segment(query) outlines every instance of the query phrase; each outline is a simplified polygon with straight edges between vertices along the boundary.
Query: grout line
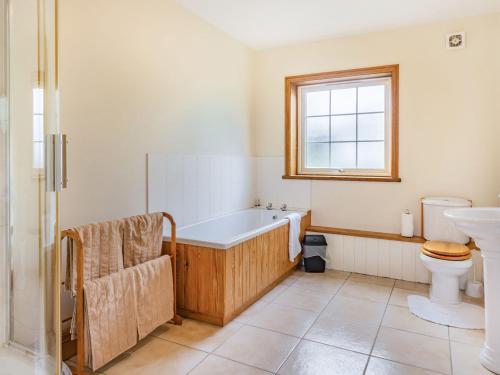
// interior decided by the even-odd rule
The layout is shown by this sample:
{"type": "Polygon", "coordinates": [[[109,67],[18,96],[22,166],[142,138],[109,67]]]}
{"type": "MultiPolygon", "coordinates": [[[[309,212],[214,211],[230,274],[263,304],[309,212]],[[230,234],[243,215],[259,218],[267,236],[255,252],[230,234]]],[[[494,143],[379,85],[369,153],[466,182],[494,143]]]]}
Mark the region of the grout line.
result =
{"type": "Polygon", "coordinates": [[[316,323],[320,317],[321,315],[326,309],[331,302],[337,295],[346,283],[349,278],[350,278],[352,273],[349,273],[335,293],[328,301],[328,302],[324,307],[319,313],[312,323],[309,328],[300,339],[293,349],[286,357],[282,362],[278,369],[279,370],[275,372],[278,373],[294,351],[301,342],[307,340],[303,338],[308,334],[311,329],[316,323]]]}
{"type": "MultiPolygon", "coordinates": [[[[369,354],[369,358],[371,357],[377,340],[379,335],[380,330],[388,308],[390,299],[391,299],[395,284],[395,281],[391,289],[391,293],[389,294],[382,318],[379,324],[377,332],[374,340],[369,354]]],[[[364,369],[363,374],[366,374],[368,367],[369,360],[368,360],[365,365],[364,369]]]]}

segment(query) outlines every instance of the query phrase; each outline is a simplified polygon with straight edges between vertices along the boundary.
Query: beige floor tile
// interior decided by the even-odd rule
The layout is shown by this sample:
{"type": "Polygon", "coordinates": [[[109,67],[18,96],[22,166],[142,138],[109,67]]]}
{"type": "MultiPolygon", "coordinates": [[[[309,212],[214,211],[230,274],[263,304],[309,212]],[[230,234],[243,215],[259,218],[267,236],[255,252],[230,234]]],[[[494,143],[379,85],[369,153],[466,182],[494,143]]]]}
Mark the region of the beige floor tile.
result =
{"type": "Polygon", "coordinates": [[[450,327],[450,340],[452,341],[464,343],[481,347],[484,343],[485,338],[485,334],[484,330],[473,330],[450,327]]]}
{"type": "Polygon", "coordinates": [[[267,306],[263,308],[262,312],[250,320],[248,324],[259,327],[298,337],[302,337],[312,325],[317,317],[319,313],[271,303],[267,306]]]}
{"type": "Polygon", "coordinates": [[[239,315],[233,320],[234,322],[243,323],[247,323],[263,310],[263,308],[269,304],[269,302],[264,302],[266,301],[259,300],[249,307],[239,315]]]}
{"type": "Polygon", "coordinates": [[[337,278],[323,276],[318,278],[308,278],[304,277],[300,279],[291,286],[289,287],[292,289],[300,289],[308,291],[314,291],[324,293],[332,296],[337,293],[340,288],[344,282],[344,280],[337,278]]]}
{"type": "Polygon", "coordinates": [[[367,356],[360,354],[318,343],[303,340],[297,346],[278,372],[278,374],[291,375],[351,375],[362,374],[368,358],[367,356]]]}
{"type": "Polygon", "coordinates": [[[327,305],[331,298],[331,295],[327,293],[323,293],[315,291],[299,289],[295,288],[292,286],[278,297],[274,302],[281,305],[293,307],[308,310],[315,312],[320,312],[327,305]]]}
{"type": "Polygon", "coordinates": [[[451,342],[451,351],[453,371],[454,375],[472,375],[494,374],[488,370],[480,364],[479,356],[482,349],[481,347],[455,342],[451,342]]]}
{"type": "Polygon", "coordinates": [[[428,370],[421,369],[416,367],[405,365],[375,357],[371,357],[365,375],[439,375],[439,373],[428,370]]]}
{"type": "Polygon", "coordinates": [[[219,346],[235,333],[242,325],[241,323],[231,322],[225,326],[221,327],[210,324],[189,319],[184,319],[182,325],[172,325],[170,324],[163,326],[164,330],[156,330],[153,335],[161,338],[207,352],[211,352],[219,346]]]}
{"type": "Polygon", "coordinates": [[[396,280],[395,283],[394,287],[400,289],[401,289],[423,293],[427,293],[428,295],[430,285],[428,284],[413,282],[401,280],[396,280]]]}
{"type": "Polygon", "coordinates": [[[310,279],[317,278],[326,278],[324,277],[330,278],[334,278],[344,280],[349,277],[350,273],[348,272],[330,269],[326,269],[324,273],[304,273],[303,276],[310,279]]]}
{"type": "Polygon", "coordinates": [[[261,375],[272,374],[269,372],[252,367],[230,360],[221,357],[210,355],[205,359],[193,370],[188,374],[193,375],[261,375]]]}
{"type": "Polygon", "coordinates": [[[234,335],[215,351],[217,355],[272,372],[276,372],[284,361],[292,351],[299,341],[299,339],[294,337],[258,328],[248,326],[244,326],[234,335]]]}
{"type": "Polygon", "coordinates": [[[286,290],[289,288],[289,285],[280,284],[276,286],[262,297],[260,300],[266,302],[272,302],[281,294],[286,290]]]}
{"type": "Polygon", "coordinates": [[[292,285],[298,280],[302,277],[302,274],[298,275],[300,274],[293,273],[293,274],[289,276],[280,283],[280,285],[283,285],[288,286],[292,285]]]}
{"type": "Polygon", "coordinates": [[[167,373],[172,375],[177,374],[185,374],[194,367],[206,357],[206,353],[157,338],[151,337],[138,349],[130,354],[130,356],[110,367],[103,369],[104,373],[108,375],[119,374],[136,375],[154,375],[167,373]]]}
{"type": "Polygon", "coordinates": [[[448,338],[448,327],[446,326],[430,322],[420,318],[414,315],[405,307],[389,305],[385,313],[382,325],[388,327],[412,332],[440,338],[447,340],[448,338]]]}
{"type": "Polygon", "coordinates": [[[345,297],[337,294],[322,313],[322,316],[327,316],[336,317],[344,320],[358,323],[379,325],[382,320],[386,306],[386,303],[381,303],[369,301],[357,298],[345,297]]]}
{"type": "Polygon", "coordinates": [[[405,307],[408,307],[408,302],[407,300],[408,296],[413,295],[417,295],[424,296],[428,297],[428,293],[416,291],[401,289],[395,287],[392,292],[389,300],[389,304],[394,305],[405,307]]]}
{"type": "Polygon", "coordinates": [[[369,354],[376,337],[378,329],[378,325],[370,324],[364,324],[361,322],[355,322],[350,319],[343,319],[333,316],[321,316],[313,325],[304,337],[306,339],[362,353],[369,354]]]}
{"type": "Polygon", "coordinates": [[[372,355],[388,359],[402,363],[443,373],[450,374],[450,362],[449,341],[441,339],[404,331],[397,330],[381,326],[372,355]]]}
{"type": "Polygon", "coordinates": [[[339,294],[343,296],[357,298],[366,299],[374,302],[387,303],[389,299],[391,293],[392,287],[386,286],[376,285],[364,282],[357,281],[349,279],[340,290],[339,294]]]}
{"type": "Polygon", "coordinates": [[[394,279],[375,276],[355,273],[352,273],[349,279],[349,280],[368,283],[370,284],[382,286],[393,287],[395,283],[394,279]]]}

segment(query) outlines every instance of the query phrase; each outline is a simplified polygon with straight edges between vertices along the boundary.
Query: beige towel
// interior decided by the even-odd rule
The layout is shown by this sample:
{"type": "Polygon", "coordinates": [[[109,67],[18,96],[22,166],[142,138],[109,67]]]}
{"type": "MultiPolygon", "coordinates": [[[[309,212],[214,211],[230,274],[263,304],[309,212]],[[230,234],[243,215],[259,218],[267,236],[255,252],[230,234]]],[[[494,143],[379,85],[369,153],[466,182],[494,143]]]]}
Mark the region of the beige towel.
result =
{"type": "MultiPolygon", "coordinates": [[[[84,276],[84,281],[91,280],[117,272],[123,269],[123,220],[115,220],[106,222],[84,225],[75,228],[81,239],[83,248],[84,276]]],[[[77,265],[77,260],[76,247],[73,240],[68,238],[67,243],[67,251],[66,273],[65,288],[70,291],[74,298],[76,295],[77,265]]],[[[70,329],[72,339],[76,339],[76,299],[70,329]]]]}
{"type": "Polygon", "coordinates": [[[84,286],[86,325],[87,329],[86,342],[87,365],[94,370],[98,369],[117,356],[137,344],[137,329],[136,298],[134,290],[134,271],[130,269],[108,275],[95,280],[89,280],[85,282],[84,286]]]}
{"type": "Polygon", "coordinates": [[[125,267],[132,267],[150,260],[158,258],[161,254],[163,225],[163,217],[161,213],[149,214],[131,217],[124,220],[124,261],[125,267]]]}
{"type": "MultiPolygon", "coordinates": [[[[80,226],[75,228],[82,241],[84,258],[84,281],[91,280],[117,272],[123,269],[123,220],[111,221],[80,226]]],[[[72,240],[68,240],[68,251],[65,287],[72,292],[73,296],[76,295],[77,261],[76,247],[74,245],[72,240]]]]}
{"type": "Polygon", "coordinates": [[[132,268],[134,275],[137,312],[137,326],[139,339],[142,339],[159,326],[172,319],[174,315],[173,296],[173,284],[171,258],[167,254],[157,259],[152,260],[139,265],[132,268]]]}

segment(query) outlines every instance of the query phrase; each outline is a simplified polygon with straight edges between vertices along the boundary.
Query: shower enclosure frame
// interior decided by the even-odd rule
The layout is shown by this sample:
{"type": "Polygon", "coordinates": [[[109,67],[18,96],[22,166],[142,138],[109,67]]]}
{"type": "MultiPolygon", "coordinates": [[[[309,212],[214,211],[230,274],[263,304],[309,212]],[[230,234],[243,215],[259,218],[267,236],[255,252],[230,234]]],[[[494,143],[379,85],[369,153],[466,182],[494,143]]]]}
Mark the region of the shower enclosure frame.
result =
{"type": "MultiPolygon", "coordinates": [[[[29,10],[25,14],[18,0],[1,0],[4,35],[2,56],[4,68],[2,72],[4,106],[0,110],[4,116],[0,120],[1,125],[5,126],[3,143],[4,151],[3,160],[5,197],[2,203],[5,220],[4,226],[5,236],[3,243],[4,249],[0,263],[3,268],[0,273],[3,279],[0,285],[4,290],[1,303],[3,320],[1,324],[0,344],[32,356],[35,366],[53,366],[54,373],[60,375],[62,360],[60,298],[61,288],[61,258],[60,241],[59,194],[63,185],[56,186],[47,181],[58,167],[56,160],[50,152],[55,152],[54,148],[46,147],[57,138],[53,135],[59,133],[59,103],[58,60],[59,48],[58,28],[59,6],[58,0],[33,0],[32,5],[37,7],[32,20],[36,25],[36,58],[33,91],[42,89],[43,95],[42,129],[43,133],[42,144],[44,165],[34,174],[31,188],[36,187],[38,211],[31,214],[37,219],[38,235],[37,253],[32,255],[38,256],[37,280],[41,284],[33,292],[39,303],[39,316],[33,316],[34,321],[38,318],[41,325],[39,330],[35,349],[27,347],[17,341],[14,332],[14,296],[16,292],[13,281],[15,269],[13,257],[14,244],[12,238],[14,231],[13,213],[15,209],[13,201],[13,173],[16,168],[16,159],[13,155],[13,129],[16,125],[16,120],[13,121],[12,86],[13,75],[11,67],[14,63],[12,54],[13,36],[19,28],[19,24],[14,27],[12,23],[17,13],[29,19],[29,10]],[[46,365],[40,365],[45,359],[46,365]]],[[[25,247],[29,250],[29,239],[25,247]]],[[[23,232],[17,235],[22,238],[23,232]]]]}

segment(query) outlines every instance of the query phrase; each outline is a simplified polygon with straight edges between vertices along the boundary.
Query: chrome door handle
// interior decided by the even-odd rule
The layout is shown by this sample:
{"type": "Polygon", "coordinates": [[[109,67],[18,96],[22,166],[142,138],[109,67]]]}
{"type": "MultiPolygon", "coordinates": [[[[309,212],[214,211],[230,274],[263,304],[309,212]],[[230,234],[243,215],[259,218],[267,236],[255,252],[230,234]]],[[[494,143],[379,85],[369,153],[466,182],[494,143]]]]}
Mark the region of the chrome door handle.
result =
{"type": "Polygon", "coordinates": [[[67,187],[67,136],[62,134],[47,134],[45,140],[45,169],[46,191],[49,192],[60,192],[62,189],[67,187]]]}

